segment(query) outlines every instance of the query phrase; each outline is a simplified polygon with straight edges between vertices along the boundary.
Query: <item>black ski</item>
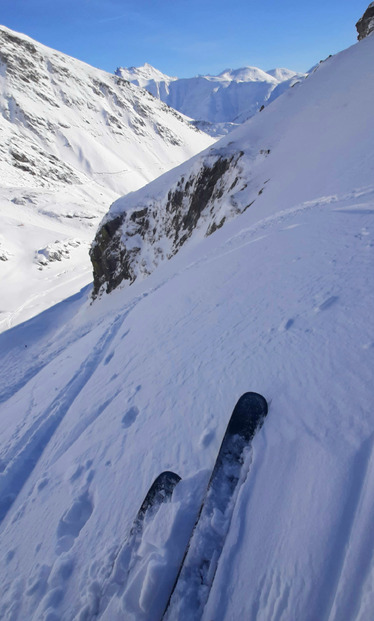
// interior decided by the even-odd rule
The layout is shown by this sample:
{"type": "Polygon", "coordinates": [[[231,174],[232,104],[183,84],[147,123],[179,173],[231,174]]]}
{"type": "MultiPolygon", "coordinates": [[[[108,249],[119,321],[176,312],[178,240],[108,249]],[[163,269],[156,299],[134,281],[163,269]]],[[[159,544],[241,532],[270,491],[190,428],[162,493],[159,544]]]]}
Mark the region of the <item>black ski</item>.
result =
{"type": "Polygon", "coordinates": [[[137,552],[141,543],[144,526],[145,522],[156,514],[161,504],[170,500],[175,487],[181,479],[178,475],[170,471],[164,471],[156,478],[147,493],[134,520],[128,536],[114,558],[107,578],[102,589],[97,615],[101,614],[107,607],[114,594],[119,595],[126,585],[129,574],[136,560],[137,552]]]}
{"type": "Polygon", "coordinates": [[[162,503],[170,499],[177,483],[181,480],[180,476],[170,471],[164,471],[157,477],[149,489],[138,512],[130,531],[130,536],[142,529],[142,525],[147,514],[155,512],[162,503]]]}
{"type": "Polygon", "coordinates": [[[201,617],[206,603],[229,528],[238,492],[247,475],[249,468],[247,450],[257,430],[261,427],[268,410],[267,402],[260,394],[249,392],[243,395],[236,404],[225,433],[201,508],[163,616],[164,621],[198,621],[201,617]]]}

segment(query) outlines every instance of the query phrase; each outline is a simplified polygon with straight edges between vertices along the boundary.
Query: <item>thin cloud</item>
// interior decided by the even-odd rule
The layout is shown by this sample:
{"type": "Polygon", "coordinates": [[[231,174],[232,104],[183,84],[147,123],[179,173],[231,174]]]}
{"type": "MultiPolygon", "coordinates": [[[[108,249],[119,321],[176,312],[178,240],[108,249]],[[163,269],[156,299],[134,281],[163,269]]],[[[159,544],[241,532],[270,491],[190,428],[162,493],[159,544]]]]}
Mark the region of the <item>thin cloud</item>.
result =
{"type": "Polygon", "coordinates": [[[123,14],[115,16],[104,18],[103,18],[96,20],[98,24],[99,23],[103,23],[115,21],[128,17],[129,17],[129,14],[127,13],[125,14],[123,14]]]}

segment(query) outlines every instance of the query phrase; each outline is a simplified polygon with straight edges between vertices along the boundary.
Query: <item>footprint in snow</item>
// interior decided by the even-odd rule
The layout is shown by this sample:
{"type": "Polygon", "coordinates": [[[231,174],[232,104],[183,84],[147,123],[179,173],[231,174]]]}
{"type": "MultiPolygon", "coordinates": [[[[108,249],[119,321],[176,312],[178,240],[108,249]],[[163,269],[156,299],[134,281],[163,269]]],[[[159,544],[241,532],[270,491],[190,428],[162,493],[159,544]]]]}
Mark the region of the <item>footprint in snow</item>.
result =
{"type": "Polygon", "coordinates": [[[128,428],[134,423],[136,419],[139,414],[139,410],[136,406],[132,406],[124,415],[122,418],[122,425],[124,428],[128,428]]]}
{"type": "Polygon", "coordinates": [[[107,356],[104,361],[104,365],[106,365],[110,362],[114,355],[114,351],[113,351],[111,352],[107,355],[107,356]]]}
{"type": "Polygon", "coordinates": [[[48,477],[43,477],[45,478],[40,479],[38,483],[37,484],[37,491],[39,492],[42,490],[48,485],[49,481],[48,477]]]}
{"type": "Polygon", "coordinates": [[[201,448],[205,448],[209,446],[213,440],[215,436],[215,431],[213,430],[205,430],[201,436],[199,441],[199,445],[201,448]]]}
{"type": "Polygon", "coordinates": [[[88,492],[88,491],[76,498],[71,506],[63,515],[58,525],[57,532],[57,540],[56,553],[61,554],[69,550],[73,545],[80,532],[87,522],[91,515],[94,507],[88,492]]]}
{"type": "Polygon", "coordinates": [[[11,562],[15,555],[15,550],[9,550],[6,555],[5,558],[5,564],[7,565],[11,562]]]}
{"type": "Polygon", "coordinates": [[[56,588],[62,587],[64,583],[68,581],[72,575],[75,567],[74,558],[69,555],[65,555],[54,563],[48,582],[51,587],[56,588]]]}
{"type": "Polygon", "coordinates": [[[28,585],[25,592],[27,596],[32,596],[38,594],[39,596],[43,596],[47,589],[47,585],[49,576],[50,575],[51,567],[45,564],[37,567],[36,575],[28,581],[28,585]]]}
{"type": "Polygon", "coordinates": [[[79,464],[72,474],[69,479],[70,483],[74,483],[76,481],[80,478],[84,471],[83,465],[79,464]]]}
{"type": "Polygon", "coordinates": [[[289,318],[289,319],[284,320],[279,327],[278,330],[280,332],[288,331],[294,324],[295,320],[293,318],[289,318]]]}
{"type": "Polygon", "coordinates": [[[317,307],[315,308],[316,312],[324,311],[328,309],[336,303],[339,299],[339,297],[337,296],[331,296],[328,298],[317,307]]]}
{"type": "Polygon", "coordinates": [[[60,619],[60,617],[55,615],[55,613],[49,611],[50,608],[57,608],[62,601],[64,597],[64,589],[56,587],[50,590],[46,595],[43,600],[43,606],[44,610],[48,612],[48,616],[44,618],[50,621],[60,619]]]}

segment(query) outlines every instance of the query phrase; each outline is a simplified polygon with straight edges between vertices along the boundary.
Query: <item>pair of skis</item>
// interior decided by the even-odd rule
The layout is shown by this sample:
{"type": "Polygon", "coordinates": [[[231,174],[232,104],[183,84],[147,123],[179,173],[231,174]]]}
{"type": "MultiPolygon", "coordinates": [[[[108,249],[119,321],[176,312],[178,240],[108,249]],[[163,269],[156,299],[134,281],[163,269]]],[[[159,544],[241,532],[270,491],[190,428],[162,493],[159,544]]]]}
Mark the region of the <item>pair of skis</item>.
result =
{"type": "MultiPolygon", "coordinates": [[[[246,478],[249,468],[249,449],[251,441],[257,430],[261,427],[268,410],[267,402],[260,394],[249,392],[242,395],[236,405],[229,422],[196,521],[162,617],[162,621],[197,621],[201,618],[214,578],[219,560],[230,525],[236,499],[242,483],[246,478]]],[[[140,541],[145,519],[155,514],[162,503],[170,500],[175,487],[181,478],[173,472],[163,472],[155,480],[148,492],[134,521],[130,534],[129,539],[140,541]]],[[[127,566],[131,571],[131,562],[127,566]]]]}

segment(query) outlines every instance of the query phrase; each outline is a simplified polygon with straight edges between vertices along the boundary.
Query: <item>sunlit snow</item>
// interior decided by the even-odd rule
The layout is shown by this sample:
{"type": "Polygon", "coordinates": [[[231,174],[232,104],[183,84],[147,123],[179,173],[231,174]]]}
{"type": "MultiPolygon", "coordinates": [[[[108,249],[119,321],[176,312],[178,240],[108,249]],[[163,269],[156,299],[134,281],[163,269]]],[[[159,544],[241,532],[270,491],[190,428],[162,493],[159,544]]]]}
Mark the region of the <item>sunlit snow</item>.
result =
{"type": "MultiPolygon", "coordinates": [[[[228,533],[202,617],[202,621],[343,621],[367,621],[374,616],[374,464],[373,405],[374,331],[373,327],[374,189],[374,129],[372,124],[374,37],[370,37],[322,64],[315,72],[219,145],[244,150],[240,174],[247,179],[246,198],[256,191],[253,205],[206,239],[200,228],[171,260],[160,263],[148,278],[123,286],[91,303],[90,286],[32,319],[1,334],[0,496],[1,618],[9,620],[115,620],[158,621],[199,508],[229,418],[238,397],[249,389],[264,394],[271,408],[249,451],[250,468],[236,500],[228,533]],[[140,504],[156,475],[168,469],[183,477],[172,497],[146,525],[129,573],[124,577],[118,564],[140,504]],[[251,166],[260,149],[270,149],[269,156],[251,166]]],[[[114,209],[126,208],[179,177],[180,170],[117,204],[114,209]]],[[[200,165],[198,157],[182,170],[200,165]]],[[[219,515],[211,526],[219,528],[219,515]]]]}

